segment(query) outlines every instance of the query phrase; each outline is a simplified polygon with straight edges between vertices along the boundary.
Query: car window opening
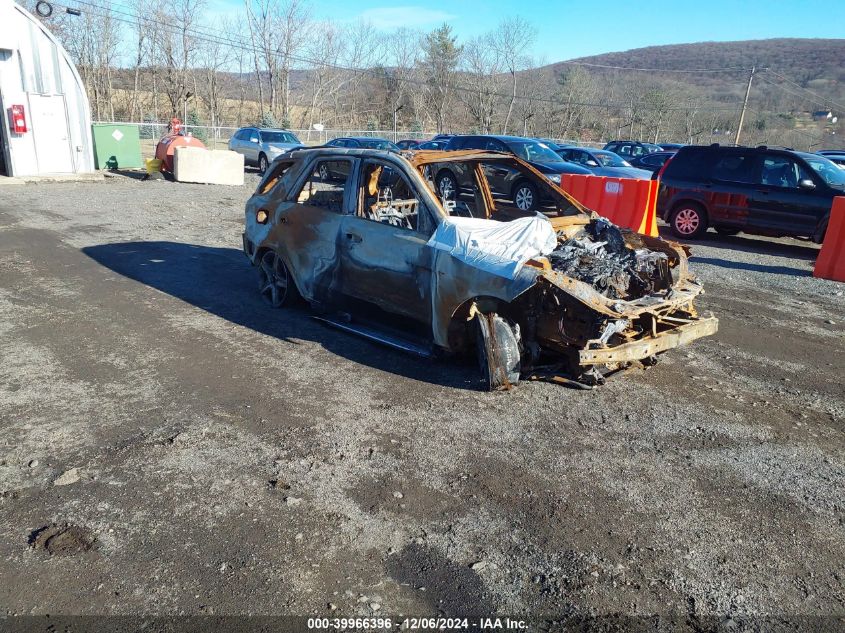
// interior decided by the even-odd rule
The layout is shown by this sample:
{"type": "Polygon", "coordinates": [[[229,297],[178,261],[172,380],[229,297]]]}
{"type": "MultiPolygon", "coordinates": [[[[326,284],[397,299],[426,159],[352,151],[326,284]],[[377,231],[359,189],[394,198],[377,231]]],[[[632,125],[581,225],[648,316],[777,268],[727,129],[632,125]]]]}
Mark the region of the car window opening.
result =
{"type": "Polygon", "coordinates": [[[320,208],[324,208],[335,213],[342,213],[345,188],[351,171],[349,161],[342,160],[340,161],[321,161],[317,163],[314,169],[295,198],[298,203],[320,208]]]}
{"type": "Polygon", "coordinates": [[[359,202],[357,215],[365,219],[413,231],[419,231],[420,203],[404,176],[394,168],[378,162],[366,162],[363,167],[362,187],[359,197],[359,202]]]}
{"type": "Polygon", "coordinates": [[[261,194],[265,194],[271,191],[278,183],[284,175],[288,172],[289,168],[293,165],[293,161],[290,161],[277,164],[265,179],[260,191],[261,194]]]}

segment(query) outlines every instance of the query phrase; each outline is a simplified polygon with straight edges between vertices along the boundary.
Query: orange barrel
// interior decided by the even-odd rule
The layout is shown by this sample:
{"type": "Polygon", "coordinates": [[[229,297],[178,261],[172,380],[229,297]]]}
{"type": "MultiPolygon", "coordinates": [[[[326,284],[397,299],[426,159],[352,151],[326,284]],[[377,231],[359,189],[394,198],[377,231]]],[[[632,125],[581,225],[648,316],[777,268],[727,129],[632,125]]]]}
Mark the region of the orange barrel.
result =
{"type": "Polygon", "coordinates": [[[845,196],[834,197],[827,229],[823,243],[815,264],[813,275],[816,277],[845,282],[845,196]]]}
{"type": "Polygon", "coordinates": [[[156,147],[155,158],[162,161],[162,170],[173,174],[173,155],[177,147],[192,147],[205,149],[205,145],[195,137],[176,134],[168,134],[159,141],[156,147]]]}

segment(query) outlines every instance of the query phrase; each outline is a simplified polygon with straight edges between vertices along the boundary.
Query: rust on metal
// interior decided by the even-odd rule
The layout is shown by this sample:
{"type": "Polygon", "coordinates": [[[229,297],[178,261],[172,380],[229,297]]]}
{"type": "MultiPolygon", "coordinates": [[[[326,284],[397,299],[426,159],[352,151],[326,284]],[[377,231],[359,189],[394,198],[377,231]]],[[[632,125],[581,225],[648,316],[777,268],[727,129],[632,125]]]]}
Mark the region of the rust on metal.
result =
{"type": "Polygon", "coordinates": [[[698,314],[694,304],[703,288],[689,272],[687,246],[617,228],[580,204],[526,162],[512,155],[480,151],[422,151],[397,154],[383,151],[321,148],[294,151],[283,161],[276,161],[247,205],[244,250],[254,263],[271,250],[283,261],[297,290],[307,301],[325,310],[344,309],[348,300],[368,304],[403,318],[424,334],[432,348],[454,353],[473,345],[476,320],[497,313],[518,331],[522,372],[528,377],[551,356],[567,368],[568,380],[601,382],[597,369],[617,370],[639,360],[647,364],[658,354],[716,332],[719,320],[698,314]],[[512,279],[496,275],[427,245],[435,228],[449,217],[454,205],[444,204],[432,183],[437,165],[462,163],[472,180],[474,203],[482,217],[507,220],[520,214],[494,195],[484,167],[493,164],[521,171],[550,202],[541,209],[557,235],[556,251],[530,259],[512,279]],[[340,178],[320,181],[329,194],[311,197],[299,194],[305,181],[316,178],[320,163],[328,161],[342,172],[340,178]],[[393,174],[389,192],[382,198],[381,184],[386,174],[393,174]],[[375,176],[365,166],[380,165],[375,176]],[[372,214],[383,213],[389,220],[380,220],[372,214]],[[325,200],[333,200],[334,208],[327,208],[325,200]]]}

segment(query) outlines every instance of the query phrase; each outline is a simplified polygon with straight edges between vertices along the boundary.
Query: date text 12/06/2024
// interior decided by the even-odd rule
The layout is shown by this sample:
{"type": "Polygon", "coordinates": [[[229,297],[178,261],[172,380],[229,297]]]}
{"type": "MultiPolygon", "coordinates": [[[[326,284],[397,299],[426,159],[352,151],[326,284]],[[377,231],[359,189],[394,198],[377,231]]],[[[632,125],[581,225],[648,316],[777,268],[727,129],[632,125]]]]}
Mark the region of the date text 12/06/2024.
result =
{"type": "Polygon", "coordinates": [[[528,628],[528,623],[523,620],[507,618],[488,617],[474,618],[446,618],[424,617],[418,618],[408,617],[397,619],[387,617],[355,618],[309,618],[307,622],[308,631],[325,630],[332,630],[337,631],[370,629],[375,631],[396,629],[403,630],[477,630],[481,631],[496,630],[524,630],[528,628]]]}

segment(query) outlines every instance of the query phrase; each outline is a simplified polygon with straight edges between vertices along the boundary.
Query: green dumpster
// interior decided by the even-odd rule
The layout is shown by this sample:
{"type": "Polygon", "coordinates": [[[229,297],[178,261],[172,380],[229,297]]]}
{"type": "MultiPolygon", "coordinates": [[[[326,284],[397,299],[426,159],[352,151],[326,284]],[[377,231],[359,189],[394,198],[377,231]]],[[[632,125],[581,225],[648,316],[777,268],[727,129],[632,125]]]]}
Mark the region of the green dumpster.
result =
{"type": "Polygon", "coordinates": [[[139,168],[143,166],[141,154],[138,126],[132,125],[110,124],[92,124],[92,133],[96,169],[116,169],[139,168]]]}

